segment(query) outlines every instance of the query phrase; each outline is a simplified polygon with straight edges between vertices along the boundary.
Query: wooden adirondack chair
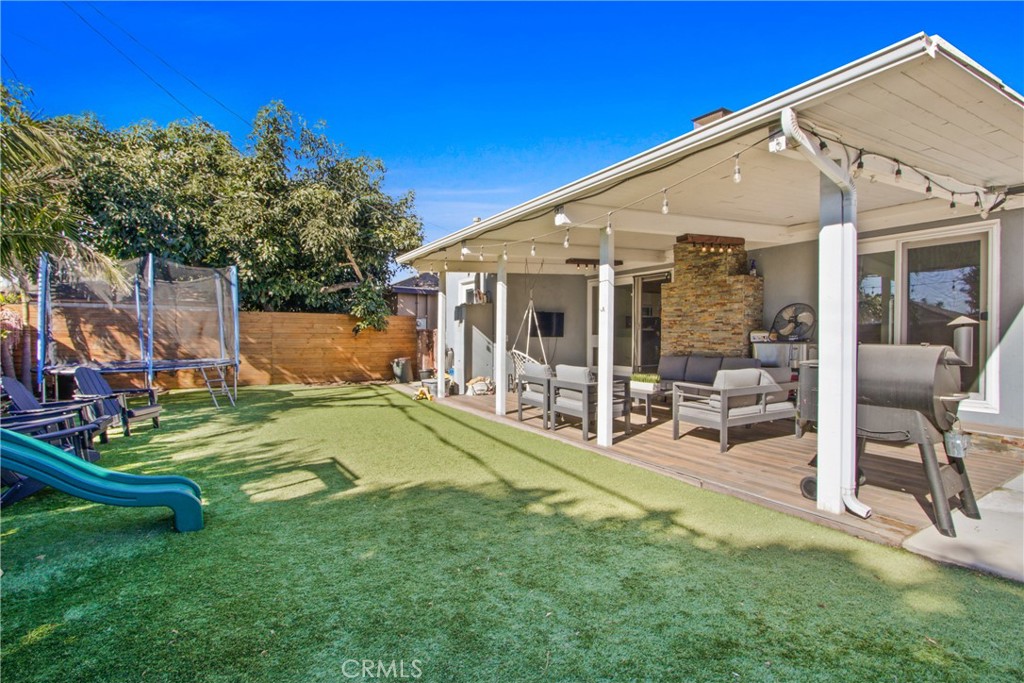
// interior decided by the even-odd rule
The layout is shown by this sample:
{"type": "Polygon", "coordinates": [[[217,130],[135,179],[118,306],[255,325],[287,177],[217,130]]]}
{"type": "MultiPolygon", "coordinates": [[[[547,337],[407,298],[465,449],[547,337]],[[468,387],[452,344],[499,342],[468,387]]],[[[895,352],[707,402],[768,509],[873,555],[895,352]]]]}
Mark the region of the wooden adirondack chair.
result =
{"type": "Polygon", "coordinates": [[[80,367],[75,370],[75,380],[77,387],[76,398],[96,400],[103,414],[112,416],[119,420],[125,436],[130,436],[130,424],[151,419],[154,428],[159,428],[159,417],[162,407],[158,405],[154,389],[112,389],[99,371],[86,367],[80,367]],[[143,406],[128,407],[128,396],[148,396],[148,404],[143,406]]]}
{"type": "Polygon", "coordinates": [[[30,416],[43,417],[73,413],[77,413],[79,425],[94,424],[101,443],[108,443],[107,430],[114,418],[103,414],[96,400],[55,401],[41,404],[29,389],[16,379],[9,377],[1,377],[0,386],[10,400],[10,407],[8,414],[12,416],[30,416]]]}

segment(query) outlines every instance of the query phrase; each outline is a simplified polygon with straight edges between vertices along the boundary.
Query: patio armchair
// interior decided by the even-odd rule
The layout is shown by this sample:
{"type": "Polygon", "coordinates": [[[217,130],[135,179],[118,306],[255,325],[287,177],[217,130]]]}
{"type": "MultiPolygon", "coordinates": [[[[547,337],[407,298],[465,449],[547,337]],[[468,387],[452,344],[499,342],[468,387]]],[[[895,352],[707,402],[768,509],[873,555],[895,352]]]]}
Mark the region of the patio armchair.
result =
{"type": "MultiPolygon", "coordinates": [[[[555,376],[551,381],[550,410],[551,429],[554,431],[558,414],[582,419],[582,433],[584,441],[589,440],[590,425],[596,422],[596,416],[598,400],[597,382],[593,380],[590,370],[586,367],[562,365],[556,365],[555,376]]],[[[626,434],[631,432],[630,418],[631,408],[628,378],[616,378],[613,384],[612,413],[613,417],[624,417],[626,434]]]]}
{"type": "Polygon", "coordinates": [[[158,405],[155,392],[152,388],[113,390],[98,370],[86,367],[78,367],[74,374],[77,387],[76,398],[97,400],[102,413],[120,421],[124,436],[130,436],[130,424],[151,419],[154,428],[159,428],[159,417],[162,407],[158,405]],[[128,396],[144,396],[148,397],[148,405],[129,407],[128,396]]]}
{"type": "Polygon", "coordinates": [[[720,452],[726,452],[728,448],[728,428],[795,417],[797,413],[796,402],[790,399],[790,391],[796,390],[797,382],[779,382],[766,369],[754,368],[721,370],[717,373],[709,395],[708,385],[686,382],[673,382],[672,406],[673,440],[680,437],[679,422],[720,430],[720,452]]]}
{"type": "Polygon", "coordinates": [[[549,366],[531,362],[524,362],[521,370],[517,375],[515,383],[518,402],[518,421],[523,421],[523,413],[524,407],[535,407],[541,410],[543,428],[547,430],[549,421],[552,372],[549,366]]]}

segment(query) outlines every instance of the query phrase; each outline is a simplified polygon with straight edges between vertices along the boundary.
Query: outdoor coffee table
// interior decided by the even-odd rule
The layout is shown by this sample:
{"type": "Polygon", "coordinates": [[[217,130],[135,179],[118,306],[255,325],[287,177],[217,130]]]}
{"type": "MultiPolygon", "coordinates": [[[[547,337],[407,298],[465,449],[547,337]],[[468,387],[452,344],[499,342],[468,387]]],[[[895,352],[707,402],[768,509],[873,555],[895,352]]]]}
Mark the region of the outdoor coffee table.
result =
{"type": "Polygon", "coordinates": [[[631,401],[636,400],[641,400],[644,402],[646,423],[651,425],[652,419],[652,398],[660,398],[667,395],[666,390],[659,389],[630,388],[630,395],[631,401]]]}

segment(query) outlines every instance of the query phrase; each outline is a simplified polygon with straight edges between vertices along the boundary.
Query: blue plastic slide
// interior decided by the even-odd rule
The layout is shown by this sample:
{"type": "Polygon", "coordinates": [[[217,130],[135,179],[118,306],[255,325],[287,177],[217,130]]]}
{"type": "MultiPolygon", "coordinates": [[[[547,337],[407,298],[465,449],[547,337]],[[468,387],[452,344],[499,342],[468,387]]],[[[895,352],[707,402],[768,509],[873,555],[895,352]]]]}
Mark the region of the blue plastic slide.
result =
{"type": "Polygon", "coordinates": [[[180,532],[196,531],[204,528],[200,486],[188,478],[174,475],[136,475],[109,470],[69,454],[47,443],[0,428],[0,463],[3,467],[85,500],[106,504],[131,507],[167,506],[174,512],[174,528],[180,532]]]}

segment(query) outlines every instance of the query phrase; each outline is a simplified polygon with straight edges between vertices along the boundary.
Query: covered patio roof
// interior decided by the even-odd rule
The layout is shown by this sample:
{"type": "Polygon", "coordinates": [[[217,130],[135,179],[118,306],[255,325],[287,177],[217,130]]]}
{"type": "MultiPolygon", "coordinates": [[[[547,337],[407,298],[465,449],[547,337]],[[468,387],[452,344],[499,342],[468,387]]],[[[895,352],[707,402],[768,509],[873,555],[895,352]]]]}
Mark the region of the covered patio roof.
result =
{"type": "Polygon", "coordinates": [[[922,33],[742,110],[698,128],[678,138],[404,254],[398,261],[422,271],[452,270],[493,272],[507,253],[506,272],[535,272],[542,262],[546,273],[577,273],[566,260],[598,257],[600,230],[611,221],[618,236],[614,257],[627,269],[670,263],[676,237],[688,233],[743,237],[749,250],[818,238],[819,225],[819,170],[793,150],[773,150],[783,111],[795,110],[802,128],[828,146],[827,153],[858,175],[858,228],[861,233],[950,217],[952,200],[961,215],[1024,207],[1024,98],[940,37],[922,33]],[[561,206],[570,223],[556,226],[554,213],[561,206]],[[737,163],[743,180],[732,182],[737,163]]]}

